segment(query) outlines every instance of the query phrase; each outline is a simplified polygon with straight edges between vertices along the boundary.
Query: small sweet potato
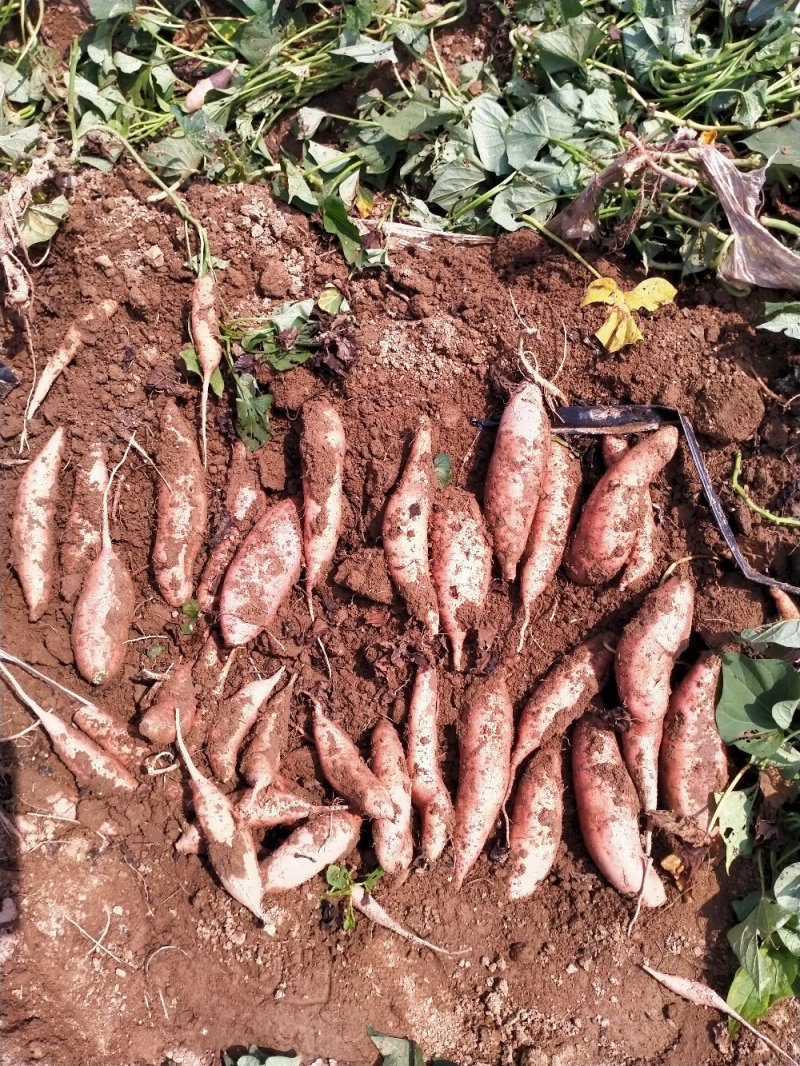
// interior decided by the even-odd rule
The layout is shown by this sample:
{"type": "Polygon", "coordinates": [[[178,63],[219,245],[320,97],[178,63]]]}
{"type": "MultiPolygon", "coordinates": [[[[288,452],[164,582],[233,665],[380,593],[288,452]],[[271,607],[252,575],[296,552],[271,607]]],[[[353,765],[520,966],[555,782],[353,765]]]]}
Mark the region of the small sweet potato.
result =
{"type": "Polygon", "coordinates": [[[95,442],[89,448],[83,459],[76,469],[72,504],[61,541],[60,553],[63,575],[70,575],[84,571],[98,555],[101,549],[101,537],[103,498],[108,481],[108,472],[105,449],[101,443],[95,442]]]}
{"type": "Polygon", "coordinates": [[[419,813],[421,825],[420,852],[428,864],[437,861],[451,836],[454,819],[453,803],[439,769],[438,716],[438,675],[434,666],[426,664],[417,668],[406,726],[406,742],[408,769],[412,787],[411,800],[419,813]]]}
{"type": "MultiPolygon", "coordinates": [[[[619,589],[623,590],[644,580],[650,573],[655,565],[657,533],[650,491],[648,487],[643,494],[642,525],[634,541],[619,583],[619,589]]],[[[602,440],[603,457],[606,467],[610,468],[629,451],[630,444],[624,437],[604,436],[602,440]]]]}
{"type": "Polygon", "coordinates": [[[247,684],[222,704],[218,709],[206,740],[206,754],[210,765],[218,780],[224,783],[232,780],[236,774],[236,766],[240,748],[256,721],[262,708],[271,697],[285,672],[282,666],[275,674],[266,678],[260,678],[247,684]]]}
{"type": "Polygon", "coordinates": [[[560,740],[555,740],[535,754],[523,771],[516,793],[510,822],[508,891],[511,901],[530,896],[547,876],[555,860],[561,839],[563,815],[563,788],[560,740]]]}
{"type": "Polygon", "coordinates": [[[197,713],[197,705],[192,678],[194,663],[190,660],[178,664],[160,684],[156,692],[154,701],[144,713],[139,724],[139,732],[154,743],[165,745],[173,743],[176,739],[175,718],[177,710],[180,717],[181,733],[188,736],[194,724],[197,713]]]}

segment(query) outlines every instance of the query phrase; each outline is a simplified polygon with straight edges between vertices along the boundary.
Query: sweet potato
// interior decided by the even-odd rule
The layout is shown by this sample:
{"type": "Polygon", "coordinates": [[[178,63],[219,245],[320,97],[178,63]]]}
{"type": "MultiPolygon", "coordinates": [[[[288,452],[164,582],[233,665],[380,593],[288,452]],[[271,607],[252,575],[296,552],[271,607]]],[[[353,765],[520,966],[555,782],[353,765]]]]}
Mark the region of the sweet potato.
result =
{"type": "Polygon", "coordinates": [[[217,307],[216,281],[212,272],[196,277],[193,288],[190,315],[192,334],[198,363],[202,372],[201,421],[202,463],[204,469],[207,464],[207,414],[209,389],[211,378],[221,362],[222,348],[219,339],[219,325],[217,307]]]}
{"type": "Polygon", "coordinates": [[[419,936],[403,926],[387,912],[361,884],[353,884],[351,893],[351,897],[354,908],[376,925],[418,946],[449,957],[457,956],[472,949],[468,948],[460,951],[451,951],[443,948],[419,936]]]}
{"type": "Polygon", "coordinates": [[[426,417],[421,417],[402,476],[386,506],[382,526],[383,545],[390,575],[406,603],[409,613],[424,625],[429,635],[438,633],[439,620],[435,594],[430,571],[428,548],[428,532],[433,489],[432,436],[430,420],[426,417]]]}
{"type": "MultiPolygon", "coordinates": [[[[619,589],[623,590],[644,580],[650,573],[655,565],[657,533],[650,491],[648,487],[643,495],[642,523],[634,541],[619,583],[619,589]]],[[[629,451],[630,444],[623,437],[606,436],[602,438],[603,457],[606,467],[610,468],[629,451]]]]}
{"type": "Polygon", "coordinates": [[[721,666],[721,660],[710,651],[702,654],[673,692],[664,721],[664,728],[659,755],[660,786],[664,805],[678,816],[694,820],[702,830],[706,831],[713,806],[713,792],[723,791],[728,779],[728,761],[725,746],[718,733],[715,721],[716,699],[721,666]]]}
{"type": "Polygon", "coordinates": [[[85,700],[73,716],[73,723],[94,742],[129,768],[139,767],[149,753],[149,748],[136,736],[130,723],[116,716],[102,706],[85,700]]]}
{"type": "Polygon", "coordinates": [[[325,715],[319,703],[313,700],[313,733],[321,768],[326,779],[333,789],[361,813],[370,818],[392,818],[395,813],[395,807],[389,792],[373,773],[361,757],[354,743],[345,732],[325,715]]]}
{"type": "Polygon", "coordinates": [[[787,593],[780,589],[773,586],[770,590],[776,609],[778,616],[781,621],[791,621],[800,619],[800,609],[794,602],[787,593]]]}
{"type": "Polygon", "coordinates": [[[247,684],[222,704],[217,713],[206,740],[206,754],[210,765],[218,780],[224,783],[235,778],[237,761],[240,748],[256,721],[263,706],[270,698],[285,673],[285,668],[281,667],[276,673],[267,678],[260,678],[247,684]]]}
{"type": "Polygon", "coordinates": [[[602,584],[612,580],[629,558],[635,542],[643,527],[645,504],[645,492],[656,474],[670,461],[676,450],[679,438],[677,428],[665,426],[637,444],[601,477],[584,506],[565,563],[566,573],[575,583],[583,585],[602,584]]]}
{"type": "Polygon", "coordinates": [[[41,618],[47,606],[53,585],[56,538],[55,519],[61,465],[65,446],[65,430],[59,427],[27,467],[18,486],[11,532],[10,552],[12,564],[18,576],[29,611],[29,618],[32,623],[41,618]]]}
{"type": "Polygon", "coordinates": [[[476,500],[466,491],[452,487],[445,490],[436,501],[432,526],[431,550],[433,583],[436,591],[442,628],[450,639],[454,670],[464,670],[464,644],[468,631],[477,627],[489,589],[491,573],[491,549],[486,534],[485,525],[476,500]]]}
{"type": "Polygon", "coordinates": [[[331,863],[337,862],[350,852],[357,842],[361,827],[361,818],[343,810],[331,809],[324,813],[316,815],[292,832],[288,838],[262,863],[261,871],[265,892],[284,892],[300,886],[322,871],[331,863]]]}
{"type": "Polygon", "coordinates": [[[411,785],[402,744],[395,728],[389,720],[381,720],[374,728],[371,738],[371,768],[378,781],[383,784],[390,796],[395,808],[394,817],[387,819],[374,819],[372,827],[374,850],[380,866],[388,875],[403,874],[410,868],[413,857],[413,843],[411,829],[411,785]]]}
{"type": "Polygon", "coordinates": [[[561,839],[563,815],[563,788],[560,740],[555,740],[535,754],[523,771],[516,793],[510,823],[508,893],[512,901],[530,896],[547,876],[555,860],[561,839]]]}
{"type": "Polygon", "coordinates": [[[637,613],[625,628],[618,644],[615,672],[620,699],[631,720],[630,727],[622,734],[622,747],[625,761],[645,811],[656,809],[658,789],[658,756],[663,730],[663,723],[670,699],[670,678],[677,656],[687,645],[691,632],[694,603],[694,587],[690,577],[675,575],[648,595],[637,613]]]}
{"type": "Polygon", "coordinates": [[[192,731],[197,715],[197,705],[192,676],[194,662],[190,660],[177,665],[158,686],[154,700],[142,716],[138,727],[141,734],[153,742],[162,745],[172,744],[176,739],[175,724],[176,711],[179,715],[182,735],[187,735],[192,731]]]}
{"type": "Polygon", "coordinates": [[[451,798],[439,769],[438,717],[438,676],[434,666],[422,665],[417,668],[406,727],[406,743],[408,770],[412,786],[411,799],[420,816],[421,830],[420,850],[423,857],[430,864],[440,857],[452,833],[454,814],[451,798]]]}
{"type": "Polygon", "coordinates": [[[56,753],[72,773],[79,784],[102,794],[117,790],[132,792],[138,787],[138,782],[124,765],[77,729],[64,721],[52,711],[46,710],[25,692],[7,668],[0,663],[0,671],[22,702],[33,712],[47,734],[56,753]]]}
{"type": "Polygon", "coordinates": [[[174,402],[170,399],[162,412],[157,454],[160,470],[167,483],[159,480],[157,503],[157,529],[152,554],[152,563],[155,580],[162,597],[172,607],[180,607],[192,597],[194,564],[205,539],[207,522],[207,499],[204,470],[190,426],[179,412],[174,402]]]}
{"type": "Polygon", "coordinates": [[[179,751],[189,774],[189,784],[199,827],[205,839],[209,860],[221,883],[230,895],[262,921],[266,921],[262,905],[263,890],[254,842],[250,830],[237,820],[231,800],[199,772],[187,750],[182,738],[179,717],[176,712],[175,721],[176,739],[179,751]]]}
{"type": "Polygon", "coordinates": [[[202,611],[209,612],[213,609],[222,579],[242,540],[266,509],[266,498],[259,485],[255,471],[249,463],[247,449],[240,440],[233,445],[232,457],[227,476],[227,487],[224,509],[218,526],[216,543],[212,546],[196,591],[196,597],[202,611]]]}
{"type": "Polygon", "coordinates": [[[271,785],[276,777],[285,743],[292,700],[297,675],[293,674],[286,685],[271,699],[257,721],[252,737],[240,763],[240,772],[256,794],[271,785]]]}
{"type": "Polygon", "coordinates": [[[101,548],[101,534],[103,498],[108,481],[108,472],[105,449],[101,443],[97,442],[90,446],[82,461],[76,469],[72,504],[61,542],[60,555],[63,574],[70,575],[84,571],[98,555],[101,548]]]}
{"type": "Polygon", "coordinates": [[[643,886],[642,902],[645,906],[656,907],[666,902],[665,890],[649,858],[645,856],[640,842],[638,823],[639,804],[636,792],[621,757],[616,737],[611,730],[589,715],[578,721],[573,734],[572,769],[576,804],[582,836],[588,852],[601,873],[623,895],[638,896],[643,886]]]}
{"type": "Polygon", "coordinates": [[[74,611],[70,636],[77,669],[90,684],[99,685],[116,679],[123,667],[126,653],[125,643],[133,617],[135,602],[135,588],[127,567],[114,549],[111,540],[108,515],[108,495],[114,477],[127,456],[127,451],[114,469],[104,490],[101,529],[101,550],[87,571],[74,611]]]}
{"type": "Polygon", "coordinates": [[[540,389],[534,383],[526,383],[519,388],[510,399],[501,418],[494,447],[485,480],[484,511],[489,532],[505,579],[512,582],[515,578],[518,564],[524,552],[539,499],[551,450],[550,426],[540,389]]]}
{"type": "Polygon", "coordinates": [[[278,778],[275,783],[266,788],[242,790],[236,794],[234,804],[237,815],[242,822],[253,828],[267,828],[301,821],[313,815],[327,812],[330,808],[315,803],[307,794],[283,778],[278,778]]]}
{"type": "Polygon", "coordinates": [[[508,789],[510,756],[513,736],[513,709],[504,678],[499,671],[489,677],[476,679],[468,689],[466,710],[459,727],[459,743],[460,763],[453,838],[455,864],[453,881],[456,891],[460,890],[465,878],[477,859],[496,822],[508,789]]]}
{"type": "Polygon", "coordinates": [[[555,576],[565,553],[570,530],[577,511],[581,474],[580,464],[567,447],[553,441],[544,478],[542,490],[532,523],[525,551],[525,557],[520,578],[520,599],[523,616],[517,652],[522,651],[533,605],[555,576]]]}
{"type": "Polygon", "coordinates": [[[227,571],[221,588],[219,604],[221,633],[227,646],[246,644],[271,625],[293,585],[299,578],[302,565],[302,536],[297,503],[293,498],[270,506],[244,540],[227,571]]]}
{"type": "Polygon", "coordinates": [[[616,635],[611,631],[602,631],[574,648],[539,682],[521,712],[517,726],[516,740],[510,763],[510,781],[512,785],[518,766],[534,751],[552,738],[562,735],[573,721],[583,713],[590,699],[600,691],[608,678],[614,658],[616,635]]]}
{"type": "Polygon", "coordinates": [[[306,595],[312,621],[314,617],[312,595],[319,582],[325,577],[335,554],[341,526],[343,501],[343,475],[346,444],[342,422],[334,407],[324,398],[307,400],[302,409],[302,433],[300,443],[304,507],[303,521],[306,595]]]}

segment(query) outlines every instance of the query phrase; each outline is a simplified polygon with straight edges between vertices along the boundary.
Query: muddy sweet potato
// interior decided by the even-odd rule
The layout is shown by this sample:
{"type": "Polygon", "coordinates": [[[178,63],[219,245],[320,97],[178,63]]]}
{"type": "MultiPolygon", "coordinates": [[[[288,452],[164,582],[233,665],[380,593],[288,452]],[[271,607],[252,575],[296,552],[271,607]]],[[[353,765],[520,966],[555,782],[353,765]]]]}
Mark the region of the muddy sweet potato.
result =
{"type": "Polygon", "coordinates": [[[384,785],[394,805],[395,813],[390,819],[374,819],[372,826],[374,849],[380,867],[389,875],[403,874],[410,868],[413,857],[413,843],[411,829],[411,782],[407,769],[405,752],[395,727],[387,720],[382,720],[375,727],[371,736],[371,751],[370,766],[377,779],[384,785]]]}
{"type": "Polygon", "coordinates": [[[293,832],[261,865],[261,874],[265,892],[282,892],[297,888],[324,870],[329,864],[337,862],[349,853],[358,841],[362,820],[356,815],[332,808],[327,812],[315,815],[293,832]]]}
{"type": "Polygon", "coordinates": [[[103,498],[108,481],[108,472],[105,449],[101,443],[95,442],[89,448],[76,470],[72,502],[60,547],[61,569],[65,576],[82,572],[92,563],[101,550],[101,537],[103,498]]]}
{"type": "Polygon", "coordinates": [[[561,839],[563,815],[561,745],[558,739],[538,751],[524,769],[516,793],[510,821],[508,891],[511,901],[524,898],[532,894],[548,875],[554,863],[561,839]]]}
{"type": "Polygon", "coordinates": [[[313,591],[328,572],[337,547],[342,520],[343,498],[343,476],[346,445],[344,429],[340,418],[334,407],[324,397],[308,400],[303,406],[302,418],[303,424],[300,445],[302,469],[304,512],[303,519],[306,594],[310,613],[313,620],[313,591]]]}
{"type": "Polygon", "coordinates": [[[420,850],[423,857],[429,864],[438,860],[452,834],[454,818],[453,804],[439,768],[438,715],[438,675],[434,666],[426,664],[417,667],[405,731],[408,769],[412,787],[411,799],[419,814],[421,827],[420,850]]]}

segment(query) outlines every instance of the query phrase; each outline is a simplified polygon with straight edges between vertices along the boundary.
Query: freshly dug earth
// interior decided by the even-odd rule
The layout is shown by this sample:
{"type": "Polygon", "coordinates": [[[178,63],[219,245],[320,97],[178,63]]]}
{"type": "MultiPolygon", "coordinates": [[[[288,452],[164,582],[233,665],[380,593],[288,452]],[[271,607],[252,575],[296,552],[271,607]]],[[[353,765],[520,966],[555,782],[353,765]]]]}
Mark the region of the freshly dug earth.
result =
{"type": "MultiPolygon", "coordinates": [[[[629,906],[599,877],[580,840],[571,789],[566,789],[564,838],[551,877],[530,901],[506,903],[502,871],[485,852],[459,895],[453,893],[451,852],[431,870],[416,868],[402,886],[381,883],[377,898],[399,920],[446,947],[472,949],[458,960],[434,956],[360,922],[352,935],[320,926],[321,878],[269,906],[274,939],[220,889],[204,859],[172,851],[185,821],[183,771],[150,776],[131,801],[112,806],[78,790],[39,729],[2,746],[4,811],[18,820],[20,842],[0,830],[7,861],[2,883],[3,1063],[103,1064],[217,1061],[220,1047],[253,1043],[356,1064],[375,1061],[364,1025],[416,1038],[426,1050],[464,1064],[711,1063],[766,1061],[760,1046],[745,1038],[732,1051],[719,1018],[675,999],[639,970],[641,961],[727,989],[734,961],[725,941],[733,899],[751,888],[746,863],[730,882],[719,859],[703,866],[689,894],[670,887],[667,907],[643,914],[628,937],[629,906]]],[[[741,447],[751,492],[765,507],[788,508],[787,488],[798,483],[797,423],[753,380],[785,376],[791,350],[781,339],[752,330],[762,298],[734,299],[711,282],[682,284],[677,301],[644,323],[645,341],[614,356],[602,352],[591,338],[601,312],[577,309],[587,278],[574,262],[525,232],[479,247],[430,240],[428,248],[392,248],[390,269],[349,279],[340,255],[296,212],[273,203],[265,187],[193,187],[191,207],[209,228],[214,252],[231,263],[218,277],[223,305],[233,316],[257,315],[335,283],[346,291],[356,320],[358,359],[345,379],[302,368],[274,378],[273,436],[251,459],[272,501],[300,491],[298,407],[306,397],[324,393],[340,412],[347,436],[344,529],[332,572],[316,597],[317,622],[312,629],[303,593],[297,586],[273,628],[233,660],[224,695],[282,665],[300,674],[297,688],[326,696],[339,723],[360,743],[383,715],[402,726],[421,634],[391,591],[379,553],[381,513],[421,414],[430,416],[459,483],[480,494],[493,437],[470,422],[500,413],[507,387],[520,380],[518,348],[575,403],[656,402],[683,408],[699,430],[707,462],[753,564],[799,582],[797,539],[752,515],[727,489],[734,452],[741,447]]],[[[199,427],[199,382],[180,373],[191,287],[181,229],[168,207],[144,203],[150,191],[131,170],[109,177],[83,174],[73,192],[70,218],[36,276],[34,336],[40,359],[55,347],[70,322],[104,297],[119,299],[122,308],[59,380],[29,429],[34,452],[58,424],[70,429],[58,518],[63,531],[76,461],[94,440],[104,441],[115,461],[131,433],[153,453],[160,412],[171,394],[189,420],[199,427]]],[[[130,454],[112,499],[112,538],[136,581],[137,605],[123,679],[100,693],[108,708],[133,719],[150,682],[142,678],[200,650],[207,623],[182,635],[180,613],[167,607],[156,591],[149,563],[154,534],[156,475],[138,455],[130,454]]],[[[772,616],[766,593],[737,576],[712,521],[684,444],[653,488],[659,528],[659,568],[690,555],[699,595],[693,653],[772,616]]],[[[556,657],[601,624],[620,628],[642,600],[639,594],[572,586],[560,574],[537,605],[527,646],[517,657],[513,593],[495,577],[478,643],[467,647],[470,672],[491,670],[503,658],[516,709],[556,657]]],[[[67,685],[88,691],[77,679],[68,637],[76,590],[66,585],[37,624],[29,624],[16,576],[4,568],[4,645],[67,685]]],[[[13,364],[23,382],[3,404],[6,551],[14,493],[24,467],[13,464],[32,370],[20,343],[12,341],[13,364]]],[[[452,787],[458,774],[455,724],[469,677],[449,671],[445,646],[437,642],[446,778],[452,787]]],[[[327,795],[309,746],[306,702],[297,696],[283,772],[322,799],[327,795]]],[[[211,400],[208,479],[212,513],[220,515],[231,449],[227,403],[211,400]]],[[[188,740],[204,769],[201,744],[217,705],[210,677],[197,690],[201,721],[188,740]]],[[[797,1003],[776,1008],[764,1026],[785,1043],[800,1025],[797,1003]]],[[[2,735],[16,734],[31,719],[4,689],[2,735]]],[[[580,439],[585,491],[601,471],[597,439],[580,439]]],[[[596,266],[628,288],[642,275],[599,258],[596,266]]],[[[27,677],[24,685],[45,704],[67,713],[66,702],[27,677]]],[[[376,865],[366,830],[357,857],[363,873],[376,865]]],[[[286,835],[275,831],[263,840],[266,849],[286,835]]]]}

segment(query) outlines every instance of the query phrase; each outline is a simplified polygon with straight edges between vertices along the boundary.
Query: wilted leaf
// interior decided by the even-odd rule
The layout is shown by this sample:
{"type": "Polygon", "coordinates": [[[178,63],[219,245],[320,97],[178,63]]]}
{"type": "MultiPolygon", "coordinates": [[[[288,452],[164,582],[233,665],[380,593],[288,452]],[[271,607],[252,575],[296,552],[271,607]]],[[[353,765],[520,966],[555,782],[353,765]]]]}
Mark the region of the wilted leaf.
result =
{"type": "Polygon", "coordinates": [[[729,871],[734,860],[739,856],[750,856],[753,851],[752,819],[754,806],[757,795],[757,788],[735,790],[727,794],[715,794],[715,800],[718,805],[715,815],[726,850],[726,870],[729,871]]]}
{"type": "Polygon", "coordinates": [[[622,292],[613,278],[604,277],[593,280],[587,288],[581,306],[597,303],[612,305],[606,321],[594,335],[608,352],[615,352],[627,345],[641,340],[644,336],[632,316],[632,310],[646,309],[651,311],[672,301],[677,291],[671,284],[663,279],[655,278],[648,279],[638,285],[631,292],[622,292]]]}
{"type": "Polygon", "coordinates": [[[672,302],[677,293],[676,288],[664,278],[649,278],[638,284],[632,291],[623,294],[625,299],[632,310],[644,309],[652,312],[664,305],[672,302]]]}
{"type": "Polygon", "coordinates": [[[41,204],[31,204],[19,223],[19,233],[24,244],[28,247],[49,241],[56,233],[60,225],[66,217],[69,211],[69,203],[64,195],[59,195],[50,202],[41,204]]]}

